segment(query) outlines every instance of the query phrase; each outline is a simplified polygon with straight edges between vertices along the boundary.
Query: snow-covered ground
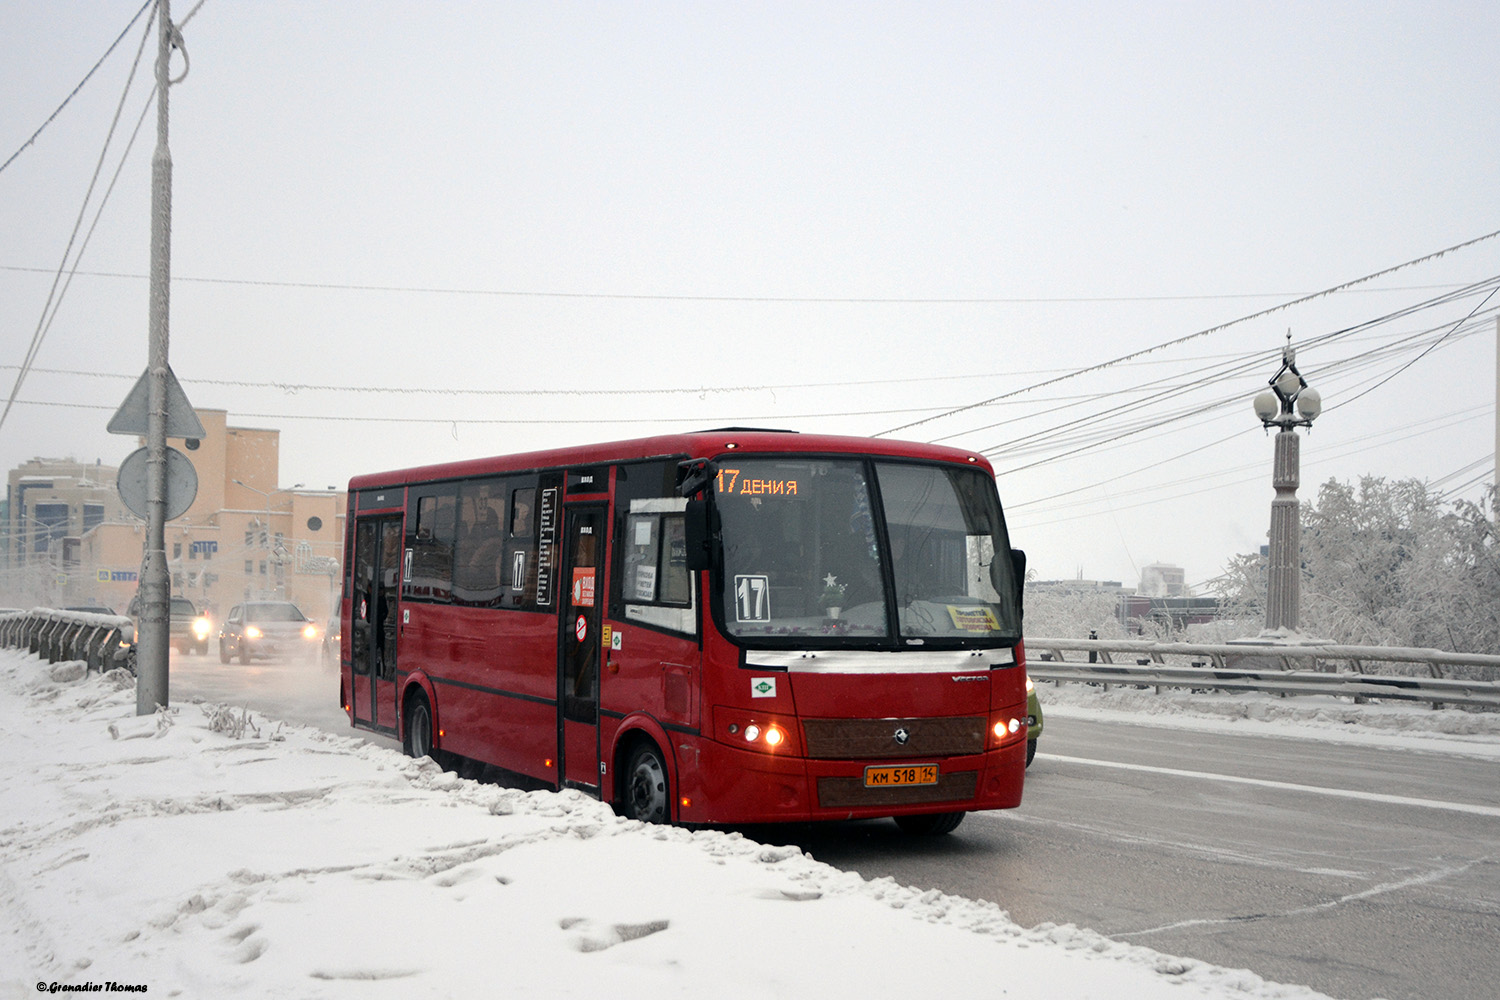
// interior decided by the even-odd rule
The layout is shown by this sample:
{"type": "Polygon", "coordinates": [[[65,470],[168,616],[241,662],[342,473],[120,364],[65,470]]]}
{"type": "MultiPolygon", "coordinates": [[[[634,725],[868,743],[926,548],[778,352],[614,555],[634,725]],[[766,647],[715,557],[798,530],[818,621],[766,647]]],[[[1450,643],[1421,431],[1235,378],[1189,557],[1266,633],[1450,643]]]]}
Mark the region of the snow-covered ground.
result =
{"type": "MultiPolygon", "coordinates": [[[[155,717],[137,718],[128,675],[84,675],[81,663],[50,666],[27,654],[0,649],[0,799],[0,995],[22,997],[69,985],[146,987],[150,994],[189,997],[782,997],[814,992],[827,997],[948,996],[1053,998],[1316,997],[1310,989],[1116,942],[1073,926],[1018,927],[998,902],[972,901],[838,871],[790,847],[766,847],[734,833],[643,826],[577,793],[526,792],[470,782],[361,740],[255,718],[237,735],[244,714],[187,703],[155,717]]],[[[1379,729],[1357,722],[1198,716],[1169,707],[1172,725],[1330,726],[1330,737],[1385,739],[1415,723],[1379,729]]],[[[1141,712],[1145,695],[1043,687],[1053,713],[1141,712]]],[[[1456,741],[1483,753],[1500,743],[1495,731],[1400,737],[1456,741]]]]}

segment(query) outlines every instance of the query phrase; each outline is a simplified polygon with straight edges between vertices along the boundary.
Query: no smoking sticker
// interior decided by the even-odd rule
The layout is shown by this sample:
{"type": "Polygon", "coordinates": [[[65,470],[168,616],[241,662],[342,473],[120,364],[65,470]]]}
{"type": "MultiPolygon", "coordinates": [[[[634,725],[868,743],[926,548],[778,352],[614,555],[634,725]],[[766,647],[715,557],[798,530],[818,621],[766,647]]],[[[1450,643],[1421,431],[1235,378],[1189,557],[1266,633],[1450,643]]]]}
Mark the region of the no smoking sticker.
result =
{"type": "Polygon", "coordinates": [[[584,641],[588,630],[588,624],[585,616],[579,615],[575,623],[575,632],[577,640],[580,642],[584,641]]]}

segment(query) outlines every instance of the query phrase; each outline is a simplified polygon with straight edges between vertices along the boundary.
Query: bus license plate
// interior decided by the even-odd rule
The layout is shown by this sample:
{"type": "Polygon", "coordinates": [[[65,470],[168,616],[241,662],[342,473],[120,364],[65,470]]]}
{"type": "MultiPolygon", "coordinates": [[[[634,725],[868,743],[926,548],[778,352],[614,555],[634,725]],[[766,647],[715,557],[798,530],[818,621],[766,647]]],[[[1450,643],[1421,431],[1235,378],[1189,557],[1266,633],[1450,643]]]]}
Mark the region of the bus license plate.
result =
{"type": "Polygon", "coordinates": [[[933,785],[938,783],[938,764],[919,764],[917,765],[883,766],[866,767],[864,774],[864,784],[866,788],[933,785]]]}

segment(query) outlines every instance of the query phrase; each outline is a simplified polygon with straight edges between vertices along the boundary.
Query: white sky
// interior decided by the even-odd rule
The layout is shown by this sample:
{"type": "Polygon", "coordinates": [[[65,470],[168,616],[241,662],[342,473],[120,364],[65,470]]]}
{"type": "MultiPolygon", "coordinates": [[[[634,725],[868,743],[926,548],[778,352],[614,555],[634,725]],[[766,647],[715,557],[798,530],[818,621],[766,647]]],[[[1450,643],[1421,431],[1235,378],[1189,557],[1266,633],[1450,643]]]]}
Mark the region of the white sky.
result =
{"type": "MultiPolygon", "coordinates": [[[[1496,4],[544,4],[281,3],[207,0],[184,29],[191,72],[172,92],[173,222],[172,365],[195,405],[229,410],[231,424],[281,429],[281,484],[340,485],[355,473],[495,453],[734,423],[873,435],[1195,333],[1500,229],[1500,121],[1493,113],[1496,4]]],[[[1288,327],[1299,345],[1500,273],[1500,237],[1316,303],[1285,310],[1110,368],[896,432],[983,451],[996,462],[1014,540],[1041,576],[1137,580],[1140,565],[1170,561],[1199,583],[1265,541],[1272,452],[1248,405],[1272,374],[1288,327]],[[1124,402],[1134,408],[1028,451],[1015,441],[1124,402]],[[1203,391],[1180,386],[1258,350],[1264,358],[1203,391]],[[1098,448],[1145,418],[1156,426],[1098,448]]],[[[1496,308],[1480,294],[1301,351],[1298,362],[1327,407],[1303,448],[1303,500],[1329,477],[1418,477],[1449,488],[1493,472],[1496,308]],[[1364,368],[1338,364],[1430,329],[1364,368]],[[1477,305],[1480,327],[1458,327],[1477,305]]],[[[0,468],[37,456],[121,461],[135,444],[102,428],[146,364],[149,177],[155,118],[149,115],[79,268],[0,433],[0,468]]],[[[0,387],[6,398],[39,323],[144,27],[144,17],[79,95],[0,176],[0,387]]],[[[16,0],[0,8],[0,158],[9,158],[52,113],[137,12],[139,0],[61,4],[16,0]]],[[[147,100],[139,82],[125,103],[121,143],[147,100]]]]}

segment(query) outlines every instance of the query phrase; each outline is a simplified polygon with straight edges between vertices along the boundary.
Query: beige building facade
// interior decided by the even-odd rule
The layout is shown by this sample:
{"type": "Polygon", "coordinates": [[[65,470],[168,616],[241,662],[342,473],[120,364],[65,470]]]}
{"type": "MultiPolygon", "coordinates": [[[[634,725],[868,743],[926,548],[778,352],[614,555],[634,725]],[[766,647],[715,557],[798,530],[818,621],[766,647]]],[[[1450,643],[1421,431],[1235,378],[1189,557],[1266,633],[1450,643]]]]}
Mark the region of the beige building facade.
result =
{"type": "MultiPolygon", "coordinates": [[[[226,411],[198,409],[206,435],[198,440],[169,439],[168,444],[189,458],[197,477],[197,496],[184,514],[165,525],[165,545],[173,595],[187,597],[218,620],[235,604],[245,600],[282,599],[293,601],[310,617],[322,624],[336,606],[346,502],[343,490],[308,488],[301,483],[284,488],[278,484],[280,431],[228,426],[226,411]]],[[[125,614],[138,585],[145,533],[144,521],[127,511],[118,496],[113,469],[103,492],[112,497],[103,516],[84,526],[81,516],[65,571],[51,573],[52,589],[29,595],[32,604],[69,605],[102,604],[125,614]]],[[[48,569],[60,571],[65,562],[53,557],[48,569]]],[[[26,491],[28,508],[39,495],[34,488],[26,491]]]]}

